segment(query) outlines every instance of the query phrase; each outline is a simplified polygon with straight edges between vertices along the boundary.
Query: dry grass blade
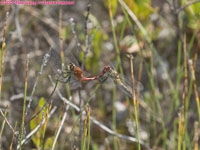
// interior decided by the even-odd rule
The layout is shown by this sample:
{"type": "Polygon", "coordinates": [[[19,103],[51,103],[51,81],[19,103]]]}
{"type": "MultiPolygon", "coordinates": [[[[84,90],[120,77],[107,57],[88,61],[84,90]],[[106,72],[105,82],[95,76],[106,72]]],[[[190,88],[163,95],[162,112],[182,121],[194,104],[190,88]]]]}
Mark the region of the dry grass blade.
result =
{"type": "Polygon", "coordinates": [[[37,75],[33,88],[31,94],[29,103],[28,103],[25,115],[29,114],[28,113],[29,108],[30,110],[31,103],[33,99],[33,96],[35,92],[38,81],[40,75],[42,75],[44,68],[47,64],[50,58],[51,50],[52,52],[51,46],[49,50],[44,56],[43,59],[40,69],[40,70],[37,75]]]}
{"type": "Polygon", "coordinates": [[[188,94],[188,74],[187,59],[187,53],[186,49],[187,51],[186,42],[186,35],[184,34],[183,46],[184,62],[184,86],[182,96],[182,102],[181,111],[179,119],[179,129],[178,144],[178,150],[181,150],[182,145],[184,148],[185,142],[185,131],[184,127],[185,119],[184,117],[185,113],[185,104],[186,98],[188,94]]]}
{"type": "Polygon", "coordinates": [[[26,104],[27,89],[28,76],[29,62],[29,57],[28,53],[26,59],[26,63],[25,78],[24,93],[24,100],[23,109],[22,118],[21,125],[21,129],[20,142],[19,140],[20,144],[19,143],[20,146],[20,150],[22,149],[21,145],[24,134],[24,122],[25,118],[26,104]]]}
{"type": "Polygon", "coordinates": [[[6,48],[5,47],[6,45],[5,40],[6,38],[7,24],[9,12],[6,13],[6,18],[4,22],[3,34],[2,47],[0,54],[0,68],[1,66],[0,71],[0,98],[1,100],[1,95],[2,85],[3,71],[4,67],[3,69],[4,61],[4,57],[6,48]]]}
{"type": "MultiPolygon", "coordinates": [[[[86,111],[87,111],[86,115],[87,113],[87,117],[84,122],[84,130],[82,140],[83,141],[82,144],[81,149],[84,150],[86,149],[86,138],[88,135],[88,139],[90,135],[88,134],[89,132],[89,128],[90,124],[89,126],[89,120],[90,116],[88,115],[90,115],[90,111],[88,105],[86,111]]],[[[88,146],[89,148],[89,143],[88,146]]]]}
{"type": "Polygon", "coordinates": [[[84,52],[84,56],[83,61],[81,67],[82,71],[84,68],[85,63],[87,56],[87,55],[90,50],[92,44],[92,40],[90,41],[89,42],[88,28],[88,24],[89,20],[90,10],[91,4],[88,4],[87,9],[87,13],[85,19],[84,28],[85,32],[84,30],[85,38],[85,46],[86,48],[84,52]]]}
{"type": "Polygon", "coordinates": [[[199,123],[197,120],[194,124],[194,141],[193,139],[194,143],[194,150],[198,150],[198,142],[200,133],[199,130],[199,123]]]}
{"type": "Polygon", "coordinates": [[[69,105],[67,105],[65,109],[65,111],[62,118],[61,122],[59,126],[59,128],[56,135],[53,143],[52,150],[54,150],[56,145],[56,143],[61,132],[61,130],[64,124],[65,120],[67,116],[67,112],[69,108],[69,105]]]}
{"type": "Polygon", "coordinates": [[[88,141],[87,150],[91,149],[90,148],[90,107],[88,105],[87,110],[87,114],[88,128],[88,141]]]}
{"type": "Polygon", "coordinates": [[[181,114],[180,112],[179,115],[178,132],[178,145],[177,143],[178,147],[177,149],[180,150],[181,150],[181,149],[183,142],[183,136],[185,131],[184,130],[184,114],[183,116],[182,112],[184,112],[183,107],[181,109],[181,114]]]}
{"type": "Polygon", "coordinates": [[[60,7],[59,10],[59,40],[60,50],[60,54],[62,62],[63,64],[64,62],[64,56],[63,45],[63,41],[62,28],[62,7],[60,7]]]}
{"type": "Polygon", "coordinates": [[[194,90],[195,98],[197,104],[198,116],[200,122],[200,106],[199,97],[197,84],[195,75],[195,71],[194,67],[193,62],[192,60],[189,60],[189,65],[191,73],[191,78],[192,78],[194,90]]]}
{"type": "MultiPolygon", "coordinates": [[[[183,46],[184,54],[184,89],[182,97],[182,104],[183,108],[185,105],[185,101],[188,94],[188,72],[187,61],[188,63],[187,58],[187,53],[186,48],[187,50],[186,43],[186,36],[184,33],[184,48],[183,46]]],[[[184,112],[183,113],[184,115],[184,112]]]]}
{"type": "MultiPolygon", "coordinates": [[[[143,62],[142,57],[139,65],[138,79],[138,82],[141,82],[142,75],[143,67],[143,62]]],[[[138,98],[139,96],[140,98],[140,88],[141,84],[139,84],[136,92],[138,93],[136,94],[138,98]]]]}
{"type": "Polygon", "coordinates": [[[12,150],[13,148],[14,141],[15,137],[15,133],[17,125],[17,121],[15,125],[14,131],[11,142],[9,149],[12,150]]]}
{"type": "Polygon", "coordinates": [[[132,55],[128,56],[130,57],[131,74],[132,82],[132,91],[133,99],[132,99],[133,101],[134,109],[136,124],[136,133],[138,134],[136,134],[138,142],[138,150],[142,149],[141,148],[140,145],[139,130],[139,121],[138,114],[138,110],[137,106],[138,106],[137,104],[135,90],[135,85],[134,70],[133,57],[132,55]]]}
{"type": "Polygon", "coordinates": [[[187,3],[187,4],[176,10],[177,15],[178,14],[182,11],[184,10],[191,5],[196,4],[194,3],[199,3],[200,1],[200,0],[193,0],[195,1],[191,1],[187,3]]]}
{"type": "MultiPolygon", "coordinates": [[[[15,136],[15,131],[9,122],[6,117],[3,113],[1,109],[0,108],[0,112],[7,124],[15,136]]],[[[7,108],[5,114],[6,114],[8,110],[7,108]]]]}

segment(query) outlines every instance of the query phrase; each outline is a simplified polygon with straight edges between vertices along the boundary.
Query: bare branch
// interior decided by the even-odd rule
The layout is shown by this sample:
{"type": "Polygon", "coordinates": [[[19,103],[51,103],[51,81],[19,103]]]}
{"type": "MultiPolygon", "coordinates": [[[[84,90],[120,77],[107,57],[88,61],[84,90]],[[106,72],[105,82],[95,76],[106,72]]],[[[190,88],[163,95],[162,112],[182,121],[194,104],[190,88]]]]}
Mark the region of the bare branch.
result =
{"type": "Polygon", "coordinates": [[[0,112],[7,124],[13,133],[14,134],[15,134],[15,130],[14,129],[9,122],[6,117],[3,113],[1,109],[0,108],[0,112]]]}
{"type": "Polygon", "coordinates": [[[195,0],[190,2],[189,2],[185,5],[178,9],[177,9],[176,13],[178,14],[182,11],[188,7],[193,4],[198,3],[200,2],[200,0],[195,0]]]}
{"type": "Polygon", "coordinates": [[[65,113],[64,111],[63,117],[58,130],[55,138],[53,143],[52,150],[56,149],[55,148],[56,142],[60,134],[62,128],[65,120],[67,116],[67,112],[69,108],[69,105],[67,105],[66,108],[65,113]]]}
{"type": "Polygon", "coordinates": [[[38,81],[40,75],[42,75],[44,68],[47,64],[50,58],[50,53],[52,48],[50,47],[49,51],[44,55],[40,69],[40,71],[39,71],[34,84],[31,94],[29,103],[28,103],[25,115],[29,114],[28,113],[29,108],[30,110],[31,103],[33,99],[33,96],[35,92],[38,81]]]}

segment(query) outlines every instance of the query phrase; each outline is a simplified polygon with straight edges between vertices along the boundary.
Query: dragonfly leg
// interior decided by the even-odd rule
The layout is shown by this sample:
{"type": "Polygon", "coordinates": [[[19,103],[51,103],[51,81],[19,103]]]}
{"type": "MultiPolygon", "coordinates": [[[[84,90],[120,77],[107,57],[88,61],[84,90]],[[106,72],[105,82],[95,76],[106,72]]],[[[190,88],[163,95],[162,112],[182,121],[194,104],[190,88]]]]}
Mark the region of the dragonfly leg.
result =
{"type": "Polygon", "coordinates": [[[102,75],[104,76],[101,76],[97,79],[102,83],[104,83],[108,78],[109,77],[102,75]]]}

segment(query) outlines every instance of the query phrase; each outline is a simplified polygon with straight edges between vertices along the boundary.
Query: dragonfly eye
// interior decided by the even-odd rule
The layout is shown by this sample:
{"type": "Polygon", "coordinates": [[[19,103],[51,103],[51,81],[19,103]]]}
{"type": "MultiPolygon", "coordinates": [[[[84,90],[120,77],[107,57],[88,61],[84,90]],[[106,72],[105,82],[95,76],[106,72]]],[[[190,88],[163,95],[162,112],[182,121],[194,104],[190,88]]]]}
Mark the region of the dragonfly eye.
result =
{"type": "Polygon", "coordinates": [[[74,70],[74,66],[71,62],[69,65],[69,70],[73,71],[74,70]]]}

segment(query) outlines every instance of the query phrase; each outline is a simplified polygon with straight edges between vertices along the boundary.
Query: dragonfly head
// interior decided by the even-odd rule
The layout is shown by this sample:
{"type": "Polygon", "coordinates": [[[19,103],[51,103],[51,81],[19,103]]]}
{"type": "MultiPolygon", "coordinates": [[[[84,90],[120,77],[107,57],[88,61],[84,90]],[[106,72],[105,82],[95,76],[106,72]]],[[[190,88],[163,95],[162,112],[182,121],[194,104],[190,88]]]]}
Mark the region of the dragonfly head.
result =
{"type": "Polygon", "coordinates": [[[67,69],[70,71],[74,71],[75,65],[72,63],[69,64],[67,69]]]}

